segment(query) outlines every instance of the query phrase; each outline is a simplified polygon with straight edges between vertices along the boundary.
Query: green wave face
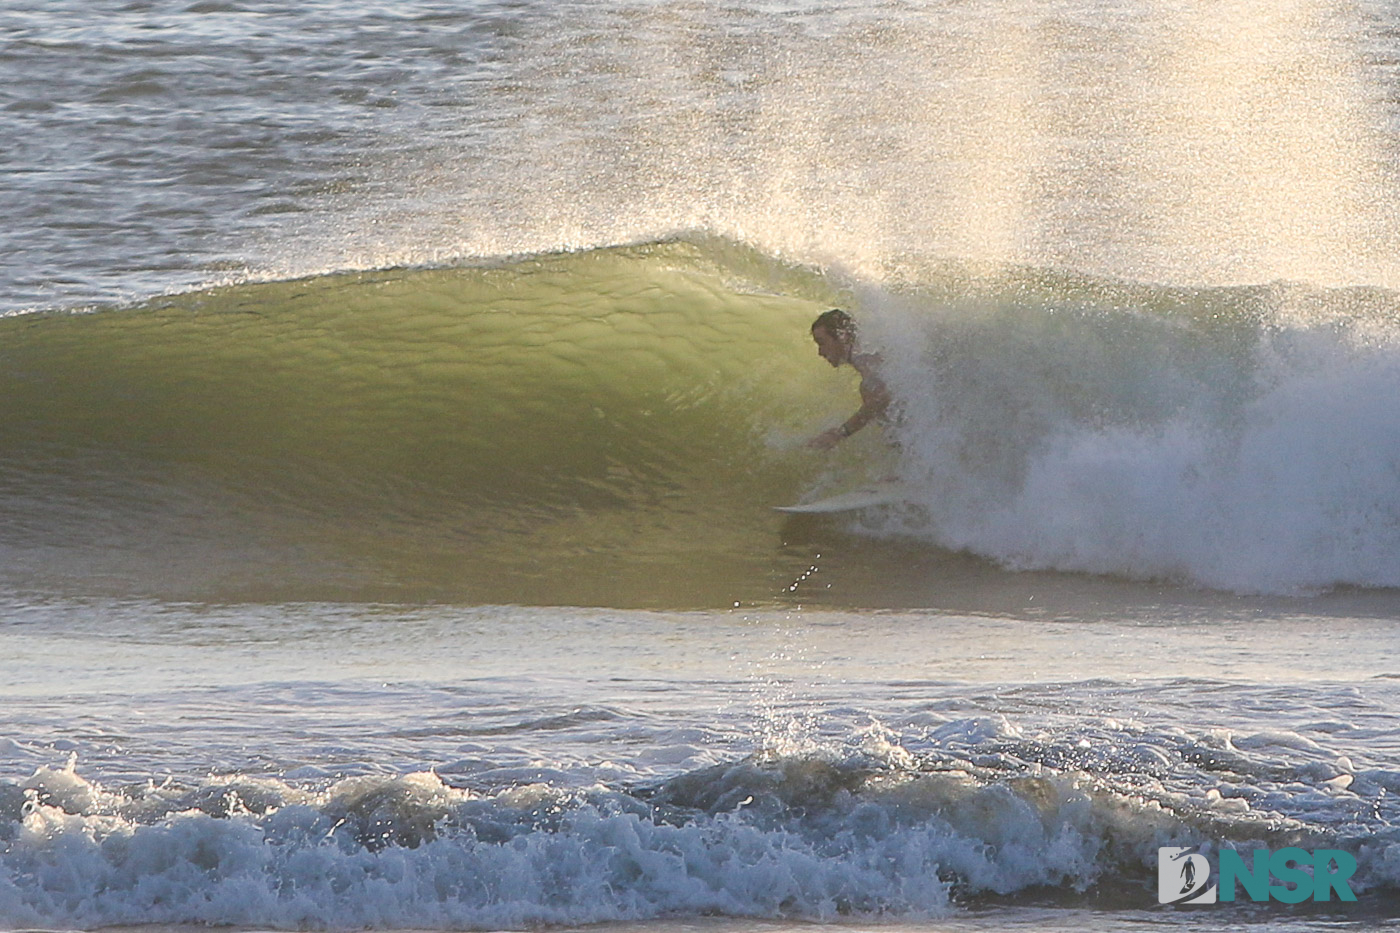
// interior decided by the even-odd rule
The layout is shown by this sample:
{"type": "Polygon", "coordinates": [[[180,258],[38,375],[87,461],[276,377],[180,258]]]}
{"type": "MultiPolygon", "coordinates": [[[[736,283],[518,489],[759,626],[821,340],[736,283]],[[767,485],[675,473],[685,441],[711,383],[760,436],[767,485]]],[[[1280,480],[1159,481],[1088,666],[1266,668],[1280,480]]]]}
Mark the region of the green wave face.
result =
{"type": "Polygon", "coordinates": [[[226,600],[397,600],[677,608],[775,602],[858,606],[965,605],[979,611],[1045,593],[1046,580],[993,569],[1085,572],[1120,581],[1180,581],[1233,592],[1291,592],[1343,585],[1394,587],[1400,538],[1400,420],[1391,401],[1400,391],[1400,302],[1392,292],[1272,285],[1196,290],[1106,281],[1046,270],[928,267],[853,295],[824,274],[789,266],[734,243],[700,237],[474,267],[396,270],[232,287],[82,315],[37,314],[0,321],[0,586],[226,600]],[[800,443],[856,407],[856,374],[824,364],[807,333],[813,315],[835,304],[854,305],[897,402],[896,448],[874,427],[821,454],[800,443]],[[823,518],[783,518],[769,508],[894,473],[905,481],[911,506],[823,518]]]}
{"type": "Polygon", "coordinates": [[[83,315],[41,315],[0,320],[0,390],[4,396],[0,537],[12,578],[205,597],[436,598],[482,602],[692,605],[771,597],[792,574],[768,506],[794,499],[813,458],[790,449],[814,418],[852,404],[851,387],[817,359],[806,331],[814,312],[835,298],[823,280],[733,248],[667,243],[529,260],[497,267],[391,271],[242,286],[83,315]]]}

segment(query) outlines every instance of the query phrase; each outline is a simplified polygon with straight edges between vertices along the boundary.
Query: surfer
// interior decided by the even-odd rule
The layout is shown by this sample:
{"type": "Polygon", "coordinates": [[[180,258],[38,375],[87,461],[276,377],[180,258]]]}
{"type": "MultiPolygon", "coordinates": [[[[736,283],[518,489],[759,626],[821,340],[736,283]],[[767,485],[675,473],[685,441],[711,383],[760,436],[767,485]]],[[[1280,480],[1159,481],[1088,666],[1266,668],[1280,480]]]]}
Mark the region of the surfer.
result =
{"type": "Polygon", "coordinates": [[[823,450],[830,449],[874,420],[885,421],[892,399],[890,391],[878,373],[882,359],[878,354],[857,352],[856,323],[850,314],[840,309],[831,309],[818,316],[811,327],[812,336],[817,345],[819,355],[835,368],[848,363],[861,375],[860,392],[862,403],[859,409],[840,425],[823,432],[808,442],[808,446],[823,450]]]}

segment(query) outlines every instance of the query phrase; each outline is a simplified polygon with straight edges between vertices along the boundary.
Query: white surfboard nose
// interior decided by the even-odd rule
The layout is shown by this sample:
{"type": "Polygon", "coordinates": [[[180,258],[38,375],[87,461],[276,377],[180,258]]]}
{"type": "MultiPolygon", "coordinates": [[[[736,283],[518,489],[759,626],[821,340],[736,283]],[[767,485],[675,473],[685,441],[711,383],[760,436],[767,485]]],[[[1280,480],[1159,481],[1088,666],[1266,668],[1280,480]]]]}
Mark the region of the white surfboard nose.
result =
{"type": "Polygon", "coordinates": [[[799,514],[816,514],[841,512],[882,505],[888,505],[908,501],[910,491],[899,481],[885,481],[864,486],[854,490],[807,503],[774,507],[775,511],[799,514]]]}

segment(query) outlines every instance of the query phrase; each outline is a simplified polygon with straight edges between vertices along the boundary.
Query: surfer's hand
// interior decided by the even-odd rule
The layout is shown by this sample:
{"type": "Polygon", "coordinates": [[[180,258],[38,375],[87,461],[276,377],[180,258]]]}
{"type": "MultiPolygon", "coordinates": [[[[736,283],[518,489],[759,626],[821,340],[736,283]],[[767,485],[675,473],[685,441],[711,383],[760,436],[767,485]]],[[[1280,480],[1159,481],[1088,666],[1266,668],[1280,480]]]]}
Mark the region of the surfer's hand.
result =
{"type": "Polygon", "coordinates": [[[807,446],[814,449],[823,450],[828,450],[834,447],[846,436],[840,427],[827,430],[818,435],[808,442],[807,446]]]}

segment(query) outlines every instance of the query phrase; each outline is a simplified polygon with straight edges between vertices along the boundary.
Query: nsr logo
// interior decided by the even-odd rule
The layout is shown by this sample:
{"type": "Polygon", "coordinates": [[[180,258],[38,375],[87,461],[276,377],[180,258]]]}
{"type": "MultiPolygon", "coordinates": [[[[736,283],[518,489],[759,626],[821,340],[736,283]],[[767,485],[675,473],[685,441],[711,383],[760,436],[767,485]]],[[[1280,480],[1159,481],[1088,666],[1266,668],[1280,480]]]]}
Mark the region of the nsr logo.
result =
{"type": "Polygon", "coordinates": [[[1357,862],[1350,853],[1334,849],[1303,850],[1292,846],[1272,852],[1264,848],[1253,850],[1251,864],[1246,866],[1242,853],[1228,849],[1219,849],[1218,884],[1210,884],[1211,864],[1206,856],[1193,847],[1161,847],[1158,851],[1158,897],[1161,904],[1214,904],[1218,901],[1235,901],[1237,884],[1243,887],[1251,900],[1258,902],[1273,899],[1287,903],[1299,903],[1310,898],[1315,901],[1329,901],[1333,892],[1343,901],[1355,901],[1356,897],[1347,883],[1356,870],[1357,862]]]}

